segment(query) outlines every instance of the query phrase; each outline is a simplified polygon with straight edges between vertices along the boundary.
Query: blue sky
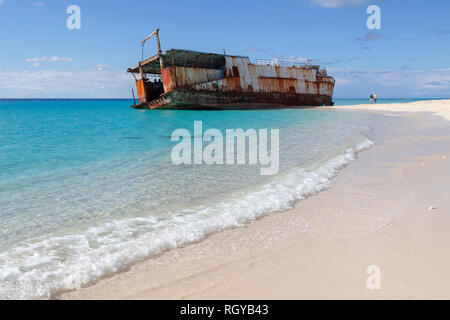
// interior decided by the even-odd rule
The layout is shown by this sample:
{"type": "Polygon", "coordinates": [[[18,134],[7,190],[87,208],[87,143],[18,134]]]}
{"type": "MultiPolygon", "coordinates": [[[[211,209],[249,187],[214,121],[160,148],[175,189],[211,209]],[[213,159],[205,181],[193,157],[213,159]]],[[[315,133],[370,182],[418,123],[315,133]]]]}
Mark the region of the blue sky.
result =
{"type": "MultiPolygon", "coordinates": [[[[450,0],[384,0],[376,1],[354,0],[216,1],[191,0],[187,1],[120,0],[115,1],[97,0],[0,0],[0,98],[20,97],[25,98],[129,98],[134,84],[133,78],[125,71],[141,58],[140,41],[159,26],[163,49],[180,48],[221,53],[224,47],[228,54],[246,55],[252,58],[276,58],[295,61],[311,58],[314,63],[323,65],[336,80],[335,98],[367,97],[373,91],[381,97],[450,97],[450,0]],[[366,9],[372,3],[381,7],[381,30],[369,31],[366,25],[367,16],[366,9]],[[81,30],[70,30],[66,27],[67,7],[74,4],[81,8],[81,30]]],[[[147,57],[157,52],[153,40],[144,50],[147,57]]]]}

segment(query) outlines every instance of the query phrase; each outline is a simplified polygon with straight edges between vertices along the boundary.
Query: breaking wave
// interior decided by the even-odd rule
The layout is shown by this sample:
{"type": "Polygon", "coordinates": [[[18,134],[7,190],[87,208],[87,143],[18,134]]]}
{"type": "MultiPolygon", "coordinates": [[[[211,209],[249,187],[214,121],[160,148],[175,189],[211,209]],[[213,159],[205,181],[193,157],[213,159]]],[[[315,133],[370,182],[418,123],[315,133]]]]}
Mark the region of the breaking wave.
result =
{"type": "Polygon", "coordinates": [[[134,262],[156,255],[166,250],[203,239],[207,235],[228,228],[241,226],[270,212],[286,210],[292,208],[296,202],[321,191],[329,187],[332,179],[338,171],[353,161],[360,151],[370,148],[374,144],[369,139],[354,147],[349,149],[315,169],[293,168],[254,190],[238,196],[235,194],[220,202],[208,207],[202,206],[171,213],[169,220],[156,216],[139,217],[118,219],[95,227],[91,227],[80,233],[56,237],[34,239],[13,247],[0,254],[0,299],[48,299],[56,292],[77,288],[81,284],[85,284],[101,276],[122,270],[134,262]]]}

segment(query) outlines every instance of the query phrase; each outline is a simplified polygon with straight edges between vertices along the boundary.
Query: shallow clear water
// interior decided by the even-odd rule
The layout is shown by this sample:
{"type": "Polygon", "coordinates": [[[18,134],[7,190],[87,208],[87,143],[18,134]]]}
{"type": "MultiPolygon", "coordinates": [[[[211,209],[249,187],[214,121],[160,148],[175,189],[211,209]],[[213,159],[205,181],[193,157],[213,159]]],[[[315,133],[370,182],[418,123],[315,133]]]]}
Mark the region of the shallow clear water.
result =
{"type": "Polygon", "coordinates": [[[300,110],[291,109],[255,111],[137,111],[129,108],[130,100],[2,100],[0,107],[0,298],[47,298],[57,290],[73,288],[75,282],[86,283],[100,276],[123,269],[132,263],[186,243],[199,240],[210,233],[242,224],[269,212],[290,209],[295,202],[326,188],[337,171],[355,159],[356,154],[372,145],[371,137],[375,129],[381,131],[390,126],[407,125],[404,118],[358,112],[340,112],[322,109],[300,110]],[[280,170],[276,176],[261,176],[259,165],[174,165],[169,157],[175,144],[170,138],[174,129],[185,128],[193,132],[194,120],[203,120],[203,129],[216,128],[225,133],[225,129],[271,128],[280,130],[280,170]]]}

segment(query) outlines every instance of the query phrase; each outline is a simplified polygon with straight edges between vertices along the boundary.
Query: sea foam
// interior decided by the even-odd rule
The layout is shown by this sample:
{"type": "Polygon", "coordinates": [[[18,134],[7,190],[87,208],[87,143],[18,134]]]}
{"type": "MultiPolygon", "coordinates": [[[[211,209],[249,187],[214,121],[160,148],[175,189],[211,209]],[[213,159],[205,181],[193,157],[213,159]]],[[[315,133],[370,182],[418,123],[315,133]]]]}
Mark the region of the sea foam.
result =
{"type": "Polygon", "coordinates": [[[338,171],[353,161],[358,153],[373,146],[373,141],[367,140],[331,159],[315,169],[293,168],[245,194],[233,195],[213,205],[187,209],[170,213],[171,219],[164,219],[150,215],[143,217],[123,218],[90,228],[80,233],[56,237],[34,239],[12,247],[0,254],[0,299],[49,299],[53,293],[76,288],[106,274],[110,274],[121,270],[133,263],[160,253],[166,250],[203,239],[207,235],[228,228],[241,226],[270,212],[287,210],[293,207],[296,202],[321,191],[329,187],[332,179],[338,171]]]}

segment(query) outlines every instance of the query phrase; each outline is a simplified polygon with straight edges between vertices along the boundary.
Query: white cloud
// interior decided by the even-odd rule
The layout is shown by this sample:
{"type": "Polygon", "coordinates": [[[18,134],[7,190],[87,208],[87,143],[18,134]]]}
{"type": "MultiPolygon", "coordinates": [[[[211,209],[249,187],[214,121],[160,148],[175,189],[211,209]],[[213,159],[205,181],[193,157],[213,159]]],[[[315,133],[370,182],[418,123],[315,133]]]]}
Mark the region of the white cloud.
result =
{"type": "MultiPolygon", "coordinates": [[[[0,98],[14,97],[20,98],[131,98],[131,89],[135,87],[133,78],[123,70],[116,70],[105,65],[96,65],[83,70],[36,70],[16,71],[9,69],[0,70],[0,98]]],[[[350,68],[327,68],[329,74],[336,79],[335,98],[355,98],[366,97],[372,92],[376,92],[381,98],[402,97],[449,97],[450,91],[450,68],[446,67],[428,71],[399,67],[397,70],[382,69],[374,70],[350,68]]],[[[300,61],[300,57],[292,57],[296,61],[300,61]]]]}
{"type": "Polygon", "coordinates": [[[308,62],[308,58],[303,57],[299,56],[294,56],[292,55],[282,59],[289,62],[298,63],[306,63],[308,62]]]}
{"type": "Polygon", "coordinates": [[[269,48],[259,48],[251,47],[246,49],[243,51],[255,53],[266,52],[273,51],[273,49],[269,48]]]}
{"type": "Polygon", "coordinates": [[[98,64],[94,66],[89,69],[91,71],[103,71],[109,68],[111,66],[104,64],[98,64]]]}
{"type": "Polygon", "coordinates": [[[73,59],[71,58],[60,57],[56,56],[51,57],[47,57],[43,56],[45,57],[33,58],[27,58],[24,62],[33,63],[33,66],[36,67],[40,66],[41,63],[52,62],[73,62],[73,59]]]}
{"type": "Polygon", "coordinates": [[[51,57],[47,57],[43,56],[45,57],[35,58],[29,58],[24,61],[29,62],[60,62],[58,61],[67,62],[72,62],[73,60],[72,58],[68,58],[55,56],[51,57]]]}
{"type": "Polygon", "coordinates": [[[404,67],[397,70],[389,70],[385,69],[375,70],[364,70],[349,68],[328,68],[328,74],[332,76],[336,79],[336,84],[335,97],[350,97],[355,98],[364,97],[372,92],[376,92],[381,97],[391,98],[398,97],[420,97],[425,98],[430,97],[449,97],[450,87],[450,68],[439,69],[427,71],[419,70],[414,70],[404,67]]]}
{"type": "Polygon", "coordinates": [[[362,5],[369,2],[369,0],[310,0],[311,5],[315,5],[327,8],[334,8],[353,7],[361,5],[362,5]]]}
{"type": "Polygon", "coordinates": [[[38,7],[40,7],[44,5],[44,3],[42,2],[33,2],[32,5],[38,7]]]}
{"type": "Polygon", "coordinates": [[[118,71],[106,70],[99,72],[91,68],[84,70],[72,70],[68,71],[54,70],[37,70],[15,71],[10,69],[0,70],[0,97],[31,98],[126,98],[131,97],[131,88],[135,85],[132,76],[123,71],[118,71]]]}
{"type": "Polygon", "coordinates": [[[1,6],[4,2],[4,0],[0,0],[0,4],[1,6]]]}
{"type": "MultiPolygon", "coordinates": [[[[285,56],[281,54],[277,54],[275,57],[269,60],[266,61],[271,64],[278,64],[283,65],[286,63],[297,63],[301,64],[306,63],[308,62],[308,58],[303,57],[299,56],[289,55],[291,56],[285,56]]],[[[263,60],[261,60],[264,62],[267,60],[263,60]]]]}

